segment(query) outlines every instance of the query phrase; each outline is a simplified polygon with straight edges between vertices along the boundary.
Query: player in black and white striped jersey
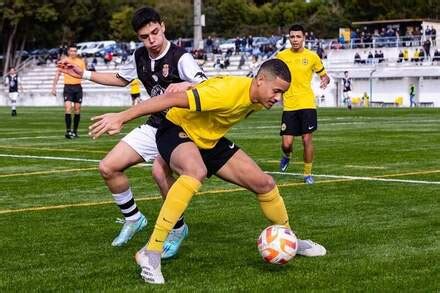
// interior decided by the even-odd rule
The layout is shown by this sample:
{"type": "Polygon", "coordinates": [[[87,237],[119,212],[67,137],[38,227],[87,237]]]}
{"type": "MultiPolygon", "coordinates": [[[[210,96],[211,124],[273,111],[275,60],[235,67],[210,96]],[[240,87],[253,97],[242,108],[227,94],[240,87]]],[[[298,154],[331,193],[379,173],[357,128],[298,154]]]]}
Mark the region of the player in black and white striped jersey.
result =
{"type": "MultiPolygon", "coordinates": [[[[192,56],[183,49],[171,43],[165,36],[165,25],[156,11],[147,6],[136,11],[132,20],[132,26],[144,46],[137,48],[133,54],[132,62],[122,67],[117,74],[110,73],[83,71],[79,68],[71,64],[58,64],[60,70],[65,73],[105,85],[126,86],[136,77],[140,80],[151,97],[165,93],[185,90],[207,78],[192,56]]],[[[112,149],[100,163],[99,168],[101,175],[125,218],[125,223],[120,233],[112,242],[112,246],[121,246],[127,243],[135,233],[143,229],[147,223],[145,216],[137,208],[127,177],[123,172],[128,168],[141,162],[154,160],[158,153],[156,145],[156,136],[157,128],[164,117],[164,112],[152,114],[145,123],[131,131],[112,149]]],[[[164,246],[163,258],[169,258],[176,254],[182,241],[188,235],[188,228],[184,221],[182,216],[171,233],[164,246]]],[[[162,196],[166,196],[168,190],[174,182],[170,169],[165,164],[153,163],[153,176],[161,191],[162,196]]]]}
{"type": "Polygon", "coordinates": [[[21,82],[17,74],[15,67],[11,67],[8,74],[5,79],[5,86],[7,87],[9,95],[9,99],[11,104],[11,116],[17,116],[16,105],[19,94],[19,87],[21,91],[22,89],[21,82]]]}

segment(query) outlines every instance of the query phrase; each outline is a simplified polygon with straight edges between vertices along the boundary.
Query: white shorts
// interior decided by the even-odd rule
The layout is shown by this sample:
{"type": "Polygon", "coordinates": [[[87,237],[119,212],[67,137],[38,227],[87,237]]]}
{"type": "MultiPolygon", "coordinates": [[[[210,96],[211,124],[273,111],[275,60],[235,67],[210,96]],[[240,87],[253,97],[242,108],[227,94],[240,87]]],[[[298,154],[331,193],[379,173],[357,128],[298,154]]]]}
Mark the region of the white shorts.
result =
{"type": "Polygon", "coordinates": [[[144,124],[134,129],[123,138],[121,139],[136,151],[144,160],[146,162],[154,160],[159,153],[156,144],[156,135],[157,129],[147,124],[144,124]]]}
{"type": "Polygon", "coordinates": [[[10,92],[9,95],[9,99],[12,101],[16,101],[18,98],[18,92],[10,92]]]}

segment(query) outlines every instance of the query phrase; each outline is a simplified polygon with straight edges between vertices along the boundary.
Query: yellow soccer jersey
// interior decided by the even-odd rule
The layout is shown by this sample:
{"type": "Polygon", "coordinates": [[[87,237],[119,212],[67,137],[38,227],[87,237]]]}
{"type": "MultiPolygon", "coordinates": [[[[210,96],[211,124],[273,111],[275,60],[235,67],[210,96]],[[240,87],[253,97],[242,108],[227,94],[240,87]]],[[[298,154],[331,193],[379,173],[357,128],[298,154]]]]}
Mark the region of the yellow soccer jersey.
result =
{"type": "Polygon", "coordinates": [[[141,91],[140,84],[140,80],[138,79],[134,79],[130,84],[130,94],[139,94],[141,91]]]}
{"type": "Polygon", "coordinates": [[[229,76],[220,77],[218,76],[207,80],[199,84],[194,89],[186,91],[189,102],[190,109],[174,108],[170,109],[166,117],[169,120],[182,128],[200,149],[210,149],[214,147],[220,138],[226,134],[232,126],[244,119],[252,113],[263,108],[262,104],[252,104],[250,96],[250,88],[252,79],[247,77],[229,76]]]}
{"type": "Polygon", "coordinates": [[[316,107],[315,99],[311,84],[312,77],[314,72],[321,76],[327,73],[318,55],[314,52],[304,48],[302,52],[294,52],[290,49],[286,49],[279,52],[275,57],[285,62],[288,66],[292,76],[292,80],[291,85],[286,93],[284,93],[283,98],[284,111],[290,111],[302,109],[315,109],[316,107]]]}

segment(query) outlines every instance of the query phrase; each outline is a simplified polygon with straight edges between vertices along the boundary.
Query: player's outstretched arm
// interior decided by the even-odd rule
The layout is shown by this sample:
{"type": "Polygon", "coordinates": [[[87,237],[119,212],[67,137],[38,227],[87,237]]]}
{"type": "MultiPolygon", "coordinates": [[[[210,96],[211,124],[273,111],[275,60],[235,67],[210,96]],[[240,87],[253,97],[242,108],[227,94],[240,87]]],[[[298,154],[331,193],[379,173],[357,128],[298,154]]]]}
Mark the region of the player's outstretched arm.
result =
{"type": "Polygon", "coordinates": [[[175,83],[171,84],[166,88],[165,93],[169,93],[176,92],[184,91],[188,90],[193,87],[197,83],[193,83],[186,81],[182,81],[184,82],[175,83]]]}
{"type": "Polygon", "coordinates": [[[189,108],[189,101],[186,92],[182,91],[181,92],[167,93],[151,98],[136,105],[124,111],[117,113],[109,113],[93,117],[91,119],[94,123],[89,128],[89,135],[94,139],[106,133],[110,135],[116,134],[120,132],[124,124],[136,118],[146,115],[162,111],[172,107],[189,108]]]}
{"type": "Polygon", "coordinates": [[[58,62],[57,66],[60,71],[71,76],[75,78],[82,79],[88,79],[92,81],[103,85],[118,86],[122,87],[128,85],[128,81],[124,79],[119,77],[116,73],[110,72],[105,72],[87,71],[82,69],[81,67],[66,60],[58,62]]]}
{"type": "Polygon", "coordinates": [[[323,89],[325,89],[328,85],[330,81],[330,77],[326,74],[325,74],[321,76],[320,77],[321,81],[320,83],[320,87],[323,89]]]}

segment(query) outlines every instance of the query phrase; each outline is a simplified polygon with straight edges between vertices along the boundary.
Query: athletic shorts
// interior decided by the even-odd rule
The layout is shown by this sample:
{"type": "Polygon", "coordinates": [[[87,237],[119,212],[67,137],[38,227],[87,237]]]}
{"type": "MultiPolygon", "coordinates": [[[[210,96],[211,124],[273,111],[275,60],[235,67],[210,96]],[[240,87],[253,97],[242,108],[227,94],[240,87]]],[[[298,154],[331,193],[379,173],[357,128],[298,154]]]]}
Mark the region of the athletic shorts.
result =
{"type": "Polygon", "coordinates": [[[67,84],[65,85],[64,86],[63,96],[64,98],[64,102],[70,101],[71,102],[78,103],[82,103],[83,95],[82,87],[80,84],[72,85],[67,84]]]}
{"type": "Polygon", "coordinates": [[[140,97],[140,94],[138,93],[134,94],[131,94],[132,101],[133,100],[134,100],[140,97]]]}
{"type": "Polygon", "coordinates": [[[318,125],[317,120],[317,114],[316,109],[300,109],[302,110],[288,111],[284,111],[282,115],[282,122],[281,126],[280,135],[287,135],[300,136],[304,134],[311,133],[317,130],[318,125]]]}
{"type": "Polygon", "coordinates": [[[9,92],[9,99],[12,101],[16,101],[18,98],[18,92],[9,92]]]}
{"type": "MultiPolygon", "coordinates": [[[[159,152],[163,159],[170,165],[171,154],[177,146],[183,143],[192,141],[187,135],[181,127],[174,124],[165,118],[159,127],[156,135],[156,139],[159,152]]],[[[217,173],[226,163],[239,149],[234,143],[224,137],[222,137],[215,146],[213,149],[199,149],[201,155],[204,163],[207,169],[207,176],[208,178],[217,173]]]]}
{"type": "Polygon", "coordinates": [[[151,126],[147,124],[144,124],[134,129],[123,138],[121,139],[126,143],[140,155],[146,162],[154,160],[159,153],[156,144],[156,136],[157,128],[151,126]]]}

